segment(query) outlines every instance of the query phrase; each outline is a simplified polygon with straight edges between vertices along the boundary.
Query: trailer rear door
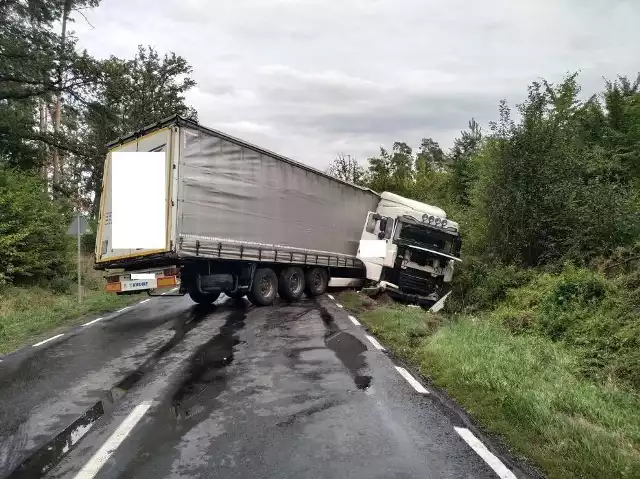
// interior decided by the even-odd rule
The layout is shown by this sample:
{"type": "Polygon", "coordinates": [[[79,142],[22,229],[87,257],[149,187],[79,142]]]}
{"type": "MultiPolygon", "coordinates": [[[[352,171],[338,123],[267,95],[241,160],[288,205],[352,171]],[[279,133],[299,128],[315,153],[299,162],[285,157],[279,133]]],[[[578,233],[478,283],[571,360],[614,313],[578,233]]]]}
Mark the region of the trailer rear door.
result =
{"type": "MultiPolygon", "coordinates": [[[[176,127],[169,126],[149,133],[141,137],[117,146],[110,149],[105,161],[102,194],[100,204],[99,222],[96,243],[96,262],[100,263],[129,258],[134,258],[167,252],[172,248],[172,241],[173,229],[171,225],[175,222],[175,213],[172,208],[173,188],[173,176],[172,159],[175,150],[179,147],[177,139],[178,135],[176,127]],[[147,198],[136,195],[136,191],[112,191],[112,156],[113,152],[164,152],[166,160],[166,185],[166,202],[150,202],[147,198]],[[114,194],[127,195],[131,204],[131,213],[139,215],[149,214],[149,210],[161,208],[166,212],[165,241],[164,247],[156,249],[112,249],[112,202],[114,194]]],[[[143,183],[146,178],[142,175],[138,180],[143,183]]]]}

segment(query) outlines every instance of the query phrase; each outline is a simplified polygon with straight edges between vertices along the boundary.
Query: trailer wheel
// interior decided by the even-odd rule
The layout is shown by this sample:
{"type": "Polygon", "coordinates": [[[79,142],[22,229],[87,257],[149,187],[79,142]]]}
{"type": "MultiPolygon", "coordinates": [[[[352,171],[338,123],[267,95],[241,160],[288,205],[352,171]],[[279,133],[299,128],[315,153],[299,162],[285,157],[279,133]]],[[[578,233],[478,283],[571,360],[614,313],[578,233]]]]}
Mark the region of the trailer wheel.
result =
{"type": "Polygon", "coordinates": [[[326,290],[328,286],[328,274],[325,268],[315,267],[307,271],[305,276],[306,282],[305,293],[310,297],[317,296],[323,294],[326,290]]]}
{"type": "Polygon", "coordinates": [[[281,298],[290,301],[297,301],[303,294],[305,287],[305,276],[303,270],[298,267],[290,267],[283,270],[280,276],[278,291],[281,298]]]}
{"type": "Polygon", "coordinates": [[[269,268],[258,268],[255,272],[251,289],[247,294],[247,297],[251,303],[257,306],[267,306],[273,304],[278,290],[278,279],[274,271],[269,268]]]}
{"type": "Polygon", "coordinates": [[[220,295],[220,292],[203,293],[194,289],[189,290],[189,295],[192,300],[197,303],[206,305],[211,304],[217,300],[220,295]]]}

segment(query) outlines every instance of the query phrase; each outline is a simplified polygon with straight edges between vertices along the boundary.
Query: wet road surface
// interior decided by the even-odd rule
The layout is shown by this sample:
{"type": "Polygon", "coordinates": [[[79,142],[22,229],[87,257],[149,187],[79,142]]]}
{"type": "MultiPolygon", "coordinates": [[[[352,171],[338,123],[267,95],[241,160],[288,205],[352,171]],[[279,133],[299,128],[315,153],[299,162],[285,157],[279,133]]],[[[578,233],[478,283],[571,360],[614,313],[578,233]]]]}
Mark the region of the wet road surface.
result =
{"type": "Polygon", "coordinates": [[[196,477],[343,478],[486,478],[498,476],[453,429],[459,425],[433,396],[419,393],[395,370],[393,361],[367,341],[364,332],[326,297],[263,308],[251,307],[246,300],[223,299],[211,307],[197,306],[188,298],[160,297],[107,321],[78,330],[40,348],[27,348],[5,358],[0,365],[0,478],[52,477],[59,478],[191,478],[196,477]]]}

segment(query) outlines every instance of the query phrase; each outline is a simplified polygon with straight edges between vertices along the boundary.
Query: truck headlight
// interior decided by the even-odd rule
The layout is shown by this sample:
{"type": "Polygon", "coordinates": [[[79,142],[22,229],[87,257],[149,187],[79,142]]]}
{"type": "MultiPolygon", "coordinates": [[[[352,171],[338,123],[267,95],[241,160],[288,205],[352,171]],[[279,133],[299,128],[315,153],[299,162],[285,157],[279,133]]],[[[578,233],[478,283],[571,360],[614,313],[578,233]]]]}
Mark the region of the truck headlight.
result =
{"type": "Polygon", "coordinates": [[[443,228],[446,227],[447,223],[448,223],[446,219],[443,219],[441,225],[443,228]]]}
{"type": "Polygon", "coordinates": [[[422,214],[422,221],[424,222],[428,222],[429,218],[429,215],[428,214],[424,214],[423,216],[422,214]]]}
{"type": "Polygon", "coordinates": [[[441,218],[437,217],[435,219],[435,223],[436,225],[440,225],[441,222],[441,218]]]}
{"type": "Polygon", "coordinates": [[[435,217],[432,215],[430,215],[428,219],[429,223],[432,224],[434,223],[435,217]]]}

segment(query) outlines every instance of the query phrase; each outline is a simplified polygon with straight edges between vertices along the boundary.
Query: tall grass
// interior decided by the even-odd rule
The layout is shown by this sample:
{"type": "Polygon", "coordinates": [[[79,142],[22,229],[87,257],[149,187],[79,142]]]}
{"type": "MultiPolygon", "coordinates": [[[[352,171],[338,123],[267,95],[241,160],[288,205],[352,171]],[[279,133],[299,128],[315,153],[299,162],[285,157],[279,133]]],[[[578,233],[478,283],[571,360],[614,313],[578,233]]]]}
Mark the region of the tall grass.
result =
{"type": "Polygon", "coordinates": [[[83,260],[83,299],[79,304],[75,287],[75,277],[61,277],[45,286],[19,287],[6,286],[0,289],[0,354],[4,354],[16,349],[25,344],[36,342],[49,336],[60,327],[83,323],[88,314],[95,314],[116,309],[138,300],[140,296],[118,296],[103,291],[104,283],[101,274],[93,270],[90,257],[83,260]]]}

